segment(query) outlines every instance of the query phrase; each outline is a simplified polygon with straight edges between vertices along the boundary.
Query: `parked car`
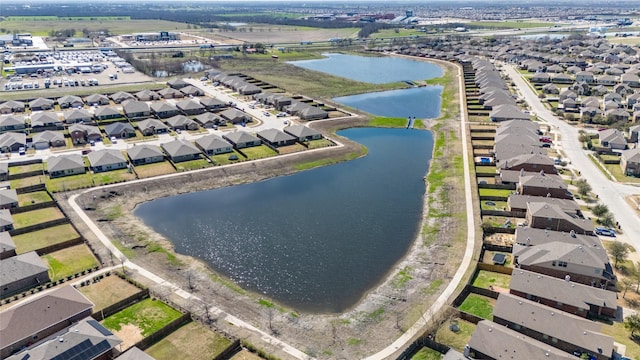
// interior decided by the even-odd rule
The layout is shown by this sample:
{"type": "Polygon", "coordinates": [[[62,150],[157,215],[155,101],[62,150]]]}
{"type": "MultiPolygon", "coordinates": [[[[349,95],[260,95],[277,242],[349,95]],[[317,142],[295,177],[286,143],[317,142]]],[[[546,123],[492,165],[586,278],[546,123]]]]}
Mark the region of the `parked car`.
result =
{"type": "Polygon", "coordinates": [[[24,155],[26,154],[26,150],[25,147],[19,147],[19,155],[24,155]]]}
{"type": "Polygon", "coordinates": [[[276,115],[278,117],[286,117],[287,115],[287,113],[285,112],[281,112],[276,115]]]}
{"type": "Polygon", "coordinates": [[[596,227],[595,229],[595,233],[598,235],[613,237],[616,237],[616,232],[614,229],[610,228],[600,227],[596,227]]]}
{"type": "Polygon", "coordinates": [[[540,142],[552,144],[550,143],[553,143],[551,139],[552,138],[546,137],[541,137],[540,140],[540,142]]]}

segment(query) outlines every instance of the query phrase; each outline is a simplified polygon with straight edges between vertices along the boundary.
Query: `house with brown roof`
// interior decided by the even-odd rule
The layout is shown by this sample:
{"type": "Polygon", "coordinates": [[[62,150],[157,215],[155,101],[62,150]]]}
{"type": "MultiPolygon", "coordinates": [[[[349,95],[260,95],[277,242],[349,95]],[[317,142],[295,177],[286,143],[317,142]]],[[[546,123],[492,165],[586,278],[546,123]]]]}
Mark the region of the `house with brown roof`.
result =
{"type": "Polygon", "coordinates": [[[49,269],[48,267],[35,251],[32,251],[0,260],[0,297],[4,298],[12,295],[49,282],[50,280],[48,273],[49,269]]]}
{"type": "Polygon", "coordinates": [[[85,144],[94,141],[94,142],[101,141],[102,135],[99,128],[96,126],[81,124],[74,124],[70,126],[68,130],[73,143],[74,144],[85,144]]]}
{"type": "Polygon", "coordinates": [[[498,324],[514,330],[524,335],[570,354],[588,354],[590,359],[605,360],[612,359],[614,352],[614,339],[610,336],[601,334],[601,323],[591,321],[514,295],[503,293],[498,298],[493,310],[493,321],[498,324]]]}
{"type": "Polygon", "coordinates": [[[524,195],[553,197],[563,199],[572,199],[573,195],[568,190],[568,188],[560,176],[553,174],[547,174],[542,171],[538,173],[530,175],[521,176],[518,183],[517,188],[518,193],[524,195]]]}
{"type": "Polygon", "coordinates": [[[34,298],[18,304],[0,313],[0,357],[4,358],[35,342],[48,337],[80,320],[90,316],[92,312],[93,304],[80,292],[70,285],[66,285],[43,294],[34,298]]]}
{"type": "Polygon", "coordinates": [[[615,318],[618,311],[617,297],[615,292],[574,282],[569,277],[569,281],[538,273],[522,269],[514,269],[510,283],[510,293],[551,307],[575,315],[586,318],[588,314],[615,318]]]}
{"type": "Polygon", "coordinates": [[[542,171],[546,174],[556,174],[557,172],[554,162],[549,156],[540,154],[521,154],[505,160],[500,163],[499,168],[501,170],[506,170],[519,171],[523,170],[527,172],[538,172],[542,171]]]}
{"type": "Polygon", "coordinates": [[[564,199],[542,196],[537,196],[517,194],[511,194],[508,198],[507,203],[509,211],[525,213],[528,208],[528,203],[535,202],[539,203],[552,204],[559,206],[564,212],[571,214],[575,214],[579,216],[582,216],[581,210],[579,205],[574,199],[564,199]]]}
{"type": "Polygon", "coordinates": [[[468,354],[471,359],[490,359],[488,360],[503,359],[507,353],[509,360],[531,360],[535,359],[556,360],[576,360],[577,358],[560,350],[510,329],[502,325],[497,324],[488,320],[482,320],[477,325],[468,343],[468,354]]]}

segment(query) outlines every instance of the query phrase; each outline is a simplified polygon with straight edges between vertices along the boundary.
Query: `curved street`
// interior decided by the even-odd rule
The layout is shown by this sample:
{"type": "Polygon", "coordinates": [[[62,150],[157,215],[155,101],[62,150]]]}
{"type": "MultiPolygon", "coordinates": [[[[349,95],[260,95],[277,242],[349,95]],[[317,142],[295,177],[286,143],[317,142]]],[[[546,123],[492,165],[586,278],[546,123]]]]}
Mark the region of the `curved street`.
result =
{"type": "Polygon", "coordinates": [[[625,199],[629,195],[640,194],[640,188],[611,181],[601,171],[591,160],[579,140],[578,129],[557,118],[554,113],[547,109],[529,85],[512,65],[505,64],[503,67],[506,73],[515,84],[524,99],[539,118],[556,128],[561,135],[561,139],[558,143],[568,159],[570,159],[573,167],[580,171],[581,175],[591,186],[594,193],[598,195],[600,202],[606,205],[619,223],[624,234],[619,237],[622,241],[628,242],[636,249],[640,249],[640,220],[635,211],[625,199]]]}

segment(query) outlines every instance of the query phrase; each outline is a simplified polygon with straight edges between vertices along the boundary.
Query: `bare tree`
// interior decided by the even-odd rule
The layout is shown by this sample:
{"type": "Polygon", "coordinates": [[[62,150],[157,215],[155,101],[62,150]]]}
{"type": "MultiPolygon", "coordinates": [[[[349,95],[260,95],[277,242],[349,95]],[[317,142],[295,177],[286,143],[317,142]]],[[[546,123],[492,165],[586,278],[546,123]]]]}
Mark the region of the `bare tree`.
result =
{"type": "Polygon", "coordinates": [[[195,272],[191,269],[187,269],[189,270],[186,270],[186,274],[188,285],[188,289],[192,292],[194,292],[196,289],[196,285],[197,281],[195,272]]]}

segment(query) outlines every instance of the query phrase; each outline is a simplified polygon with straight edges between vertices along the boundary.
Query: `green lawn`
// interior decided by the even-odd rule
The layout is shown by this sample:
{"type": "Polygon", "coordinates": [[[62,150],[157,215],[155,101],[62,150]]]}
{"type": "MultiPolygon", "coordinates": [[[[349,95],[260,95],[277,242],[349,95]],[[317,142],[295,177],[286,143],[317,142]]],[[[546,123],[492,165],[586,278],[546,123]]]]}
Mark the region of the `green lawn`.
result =
{"type": "Polygon", "coordinates": [[[237,162],[242,160],[245,158],[234,150],[232,153],[219,154],[210,156],[211,160],[214,161],[215,164],[220,165],[224,165],[237,162]],[[233,155],[236,155],[238,159],[236,160],[229,160],[229,157],[233,155]]]}
{"type": "Polygon", "coordinates": [[[374,117],[369,121],[369,125],[375,127],[382,127],[401,128],[405,128],[408,123],[408,118],[400,118],[378,117],[374,117]]]}
{"type": "Polygon", "coordinates": [[[34,176],[26,178],[19,179],[13,180],[10,181],[11,188],[16,189],[17,189],[34,185],[43,184],[45,183],[45,176],[43,175],[37,175],[39,176],[34,176]]]}
{"type": "Polygon", "coordinates": [[[465,346],[467,345],[476,326],[475,324],[462,320],[457,320],[457,323],[460,330],[456,333],[450,330],[449,324],[451,323],[447,322],[437,331],[435,340],[440,343],[444,344],[452,348],[461,352],[463,351],[465,346]]]}
{"type": "Polygon", "coordinates": [[[16,229],[42,223],[53,220],[64,218],[64,216],[57,207],[51,207],[25,212],[23,213],[13,214],[14,226],[16,229]]]}
{"type": "Polygon", "coordinates": [[[18,194],[18,200],[19,206],[24,206],[52,201],[51,196],[45,191],[34,192],[21,194],[18,194]]]}
{"type": "Polygon", "coordinates": [[[214,164],[210,163],[204,159],[199,159],[195,160],[187,161],[175,163],[176,168],[178,172],[200,169],[209,167],[213,165],[214,164]]]}
{"type": "Polygon", "coordinates": [[[105,277],[98,282],[79,288],[79,289],[88,299],[94,303],[94,311],[101,310],[141,291],[139,288],[131,284],[127,281],[115,275],[105,277]]]}
{"type": "Polygon", "coordinates": [[[52,281],[56,281],[97,266],[98,262],[87,246],[83,244],[80,244],[42,256],[43,261],[48,264],[50,277],[52,281]]]}
{"type": "Polygon", "coordinates": [[[148,164],[135,166],[135,171],[139,178],[145,178],[167,174],[174,173],[176,172],[175,168],[167,161],[163,161],[161,162],[148,164]]]}
{"type": "Polygon", "coordinates": [[[620,165],[618,164],[604,164],[601,166],[604,166],[613,176],[618,182],[640,184],[640,178],[628,176],[624,175],[624,174],[620,165]]]}
{"type": "Polygon", "coordinates": [[[490,286],[494,285],[503,288],[509,288],[511,276],[504,274],[483,270],[479,270],[472,283],[472,285],[480,288],[489,289],[489,285],[490,286]]]}
{"type": "Polygon", "coordinates": [[[459,310],[472,314],[485,319],[492,320],[493,306],[495,302],[493,299],[472,293],[467,296],[463,303],[459,306],[459,310]]]}
{"type": "Polygon", "coordinates": [[[265,145],[256,146],[242,149],[240,150],[247,156],[247,160],[252,160],[269,157],[279,155],[275,151],[265,145]]]}
{"type": "Polygon", "coordinates": [[[70,224],[64,224],[40,230],[26,233],[14,236],[12,238],[16,246],[16,252],[19,254],[43,248],[47,246],[63,242],[77,238],[79,235],[70,224]]]}
{"type": "Polygon", "coordinates": [[[502,197],[506,198],[514,192],[513,190],[497,189],[492,189],[480,188],[479,191],[479,195],[482,196],[491,196],[502,197]]]}
{"type": "Polygon", "coordinates": [[[181,327],[145,351],[150,355],[158,360],[191,359],[213,359],[231,344],[230,340],[218,334],[211,331],[197,323],[192,322],[181,327]]]}
{"type": "MultiPolygon", "coordinates": [[[[103,320],[103,325],[110,330],[119,331],[122,325],[132,324],[140,329],[142,335],[146,337],[154,333],[181,316],[180,312],[160,301],[148,298],[128,307],[121,311],[110,316],[103,320]]],[[[177,358],[181,358],[179,355],[177,358]]]]}
{"type": "Polygon", "coordinates": [[[8,169],[10,175],[14,175],[18,174],[27,173],[35,171],[43,171],[43,164],[41,163],[37,163],[35,164],[26,165],[18,166],[10,166],[8,169]]]}
{"type": "Polygon", "coordinates": [[[334,143],[327,139],[324,138],[316,140],[312,140],[307,143],[308,147],[308,149],[313,149],[326,147],[335,145],[334,144],[334,143]]]}
{"type": "Polygon", "coordinates": [[[443,355],[437,351],[434,350],[426,347],[424,347],[418,351],[415,355],[411,357],[411,360],[438,360],[443,358],[443,355]]]}
{"type": "Polygon", "coordinates": [[[56,178],[47,178],[46,183],[47,189],[51,192],[58,192],[70,190],[90,187],[94,185],[92,181],[92,176],[89,172],[84,174],[80,174],[56,178]]]}
{"type": "Polygon", "coordinates": [[[109,184],[132,180],[135,179],[135,175],[127,169],[121,169],[117,170],[109,171],[105,172],[101,172],[93,174],[93,180],[96,186],[109,184]]]}
{"type": "Polygon", "coordinates": [[[481,201],[481,209],[484,210],[496,210],[500,211],[504,210],[508,208],[507,203],[506,201],[481,201]]]}
{"type": "Polygon", "coordinates": [[[491,166],[485,165],[487,166],[477,166],[475,167],[475,171],[478,173],[488,173],[495,174],[497,173],[497,169],[496,166],[491,166]]]}
{"type": "Polygon", "coordinates": [[[636,341],[633,340],[630,336],[630,331],[625,328],[623,323],[618,322],[614,322],[611,326],[606,324],[602,326],[601,331],[603,334],[608,335],[613,337],[615,341],[620,343],[626,346],[626,351],[625,356],[632,359],[636,360],[640,360],[640,344],[636,341]]]}

